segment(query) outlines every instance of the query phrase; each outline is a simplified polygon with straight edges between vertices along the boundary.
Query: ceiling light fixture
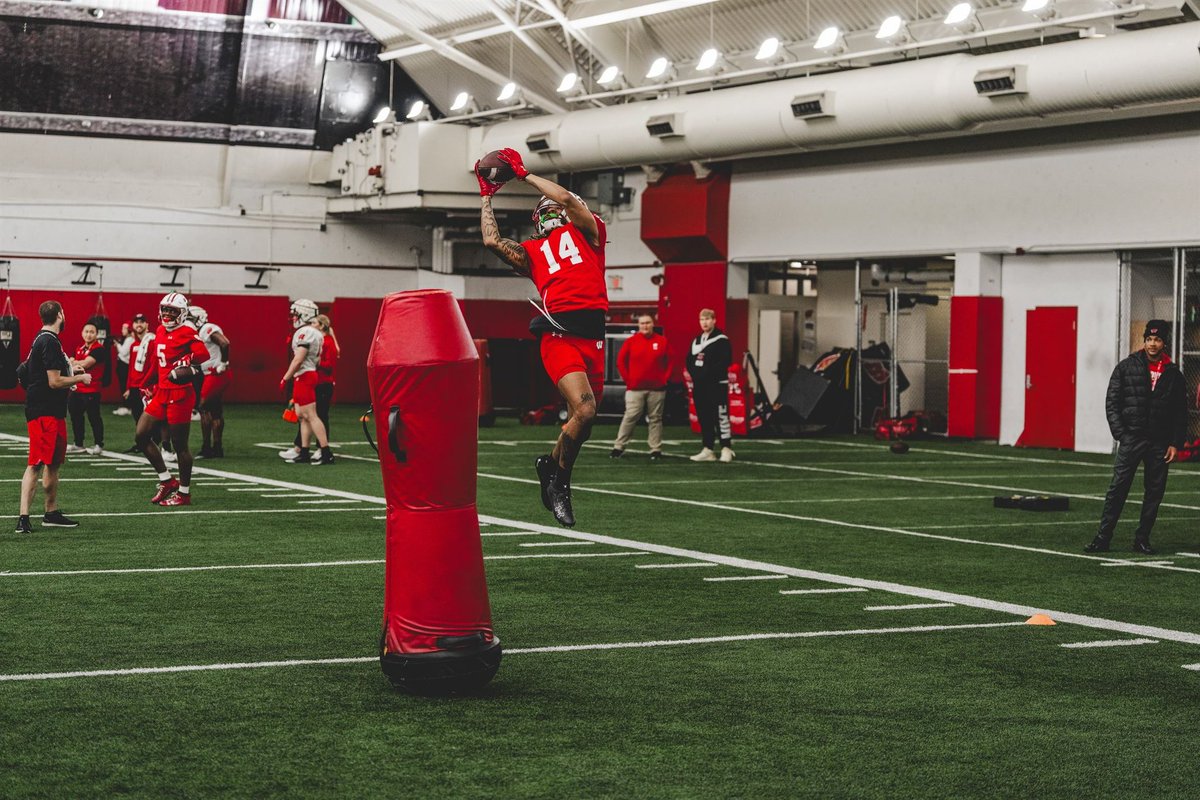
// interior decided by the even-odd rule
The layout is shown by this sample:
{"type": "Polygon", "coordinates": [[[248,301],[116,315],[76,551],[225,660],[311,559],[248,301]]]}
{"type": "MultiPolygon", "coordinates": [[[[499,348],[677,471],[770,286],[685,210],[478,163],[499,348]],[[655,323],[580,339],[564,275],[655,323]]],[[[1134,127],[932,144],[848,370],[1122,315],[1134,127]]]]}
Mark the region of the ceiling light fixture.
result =
{"type": "Polygon", "coordinates": [[[379,124],[389,120],[390,117],[393,122],[395,117],[392,114],[392,109],[388,106],[384,105],[379,111],[373,120],[373,124],[379,124]]]}
{"type": "Polygon", "coordinates": [[[644,77],[650,79],[656,79],[661,78],[667,74],[670,63],[665,57],[657,57],[654,61],[644,77]]]}
{"type": "Polygon", "coordinates": [[[517,85],[513,82],[509,82],[504,85],[496,99],[502,102],[513,100],[517,92],[517,85]]]}
{"type": "Polygon", "coordinates": [[[829,52],[833,54],[837,54],[847,51],[846,39],[838,27],[831,26],[824,29],[820,34],[814,44],[814,49],[829,52]]]}
{"type": "Polygon", "coordinates": [[[950,10],[944,20],[943,24],[952,27],[960,33],[966,34],[982,30],[982,25],[972,5],[968,2],[960,2],[950,10]]]}
{"type": "Polygon", "coordinates": [[[755,56],[755,60],[764,61],[774,58],[780,52],[780,42],[778,38],[772,36],[764,40],[761,44],[755,56]]]}
{"type": "Polygon", "coordinates": [[[1022,11],[1029,13],[1043,21],[1047,20],[1055,16],[1056,12],[1054,5],[1054,0],[1025,0],[1022,11]]]}
{"type": "Polygon", "coordinates": [[[412,104],[406,116],[407,120],[430,119],[431,117],[427,104],[422,100],[415,100],[412,104]]]}
{"type": "Polygon", "coordinates": [[[577,73],[573,72],[568,72],[563,77],[557,88],[557,93],[567,93],[575,89],[579,82],[577,73]]]}
{"type": "Polygon", "coordinates": [[[874,38],[891,43],[895,43],[907,40],[908,36],[907,28],[902,18],[896,14],[885,18],[874,38]]]}
{"type": "Polygon", "coordinates": [[[720,57],[720,53],[714,48],[708,48],[701,56],[697,62],[695,69],[702,72],[712,69],[717,63],[720,57]]]}
{"type": "Polygon", "coordinates": [[[616,81],[620,74],[620,69],[615,65],[609,65],[602,72],[597,82],[601,85],[607,85],[616,81]]]}
{"type": "Polygon", "coordinates": [[[467,108],[471,99],[468,92],[463,91],[458,93],[450,107],[450,111],[461,111],[467,108]]]}

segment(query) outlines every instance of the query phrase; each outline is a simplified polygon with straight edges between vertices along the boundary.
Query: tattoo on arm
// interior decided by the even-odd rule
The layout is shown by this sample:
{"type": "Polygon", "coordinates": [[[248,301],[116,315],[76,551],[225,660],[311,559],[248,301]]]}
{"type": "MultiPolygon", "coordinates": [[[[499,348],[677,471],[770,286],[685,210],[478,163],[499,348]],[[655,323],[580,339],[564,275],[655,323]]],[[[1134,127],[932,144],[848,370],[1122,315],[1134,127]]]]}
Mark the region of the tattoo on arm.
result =
{"type": "Polygon", "coordinates": [[[484,244],[493,252],[520,274],[527,275],[531,272],[528,255],[525,251],[517,242],[504,238],[500,235],[498,225],[491,207],[490,198],[485,197],[482,202],[481,219],[481,228],[484,244]]]}
{"type": "Polygon", "coordinates": [[[596,401],[594,395],[590,392],[586,392],[582,394],[580,399],[582,403],[588,403],[596,401]]]}

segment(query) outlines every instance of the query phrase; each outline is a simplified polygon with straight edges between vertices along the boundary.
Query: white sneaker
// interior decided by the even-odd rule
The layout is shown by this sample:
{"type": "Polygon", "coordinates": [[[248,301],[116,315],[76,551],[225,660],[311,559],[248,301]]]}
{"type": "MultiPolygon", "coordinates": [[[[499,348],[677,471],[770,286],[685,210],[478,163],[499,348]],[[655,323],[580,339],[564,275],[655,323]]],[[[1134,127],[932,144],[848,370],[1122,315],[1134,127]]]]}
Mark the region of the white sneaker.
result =
{"type": "Polygon", "coordinates": [[[283,451],[277,453],[278,456],[288,461],[294,461],[299,455],[299,448],[294,446],[283,451]]]}
{"type": "Polygon", "coordinates": [[[190,418],[192,422],[200,421],[201,417],[200,413],[194,410],[191,414],[190,418]]]}
{"type": "Polygon", "coordinates": [[[112,411],[112,414],[118,416],[131,416],[131,412],[129,408],[124,406],[120,406],[112,411]]]}
{"type": "Polygon", "coordinates": [[[710,448],[705,447],[698,453],[690,457],[690,460],[698,462],[710,462],[717,461],[717,456],[710,448]]]}
{"type": "Polygon", "coordinates": [[[719,458],[720,462],[727,463],[732,462],[736,456],[730,447],[723,447],[719,458]]]}
{"type": "Polygon", "coordinates": [[[86,448],[86,452],[91,455],[99,455],[103,452],[103,448],[100,444],[96,444],[89,448],[86,448]]]}
{"type": "Polygon", "coordinates": [[[174,452],[163,450],[161,453],[163,459],[166,464],[173,465],[178,462],[178,457],[174,452]]]}
{"type": "Polygon", "coordinates": [[[86,448],[72,444],[69,444],[66,449],[66,454],[85,454],[89,451],[86,448]]]}

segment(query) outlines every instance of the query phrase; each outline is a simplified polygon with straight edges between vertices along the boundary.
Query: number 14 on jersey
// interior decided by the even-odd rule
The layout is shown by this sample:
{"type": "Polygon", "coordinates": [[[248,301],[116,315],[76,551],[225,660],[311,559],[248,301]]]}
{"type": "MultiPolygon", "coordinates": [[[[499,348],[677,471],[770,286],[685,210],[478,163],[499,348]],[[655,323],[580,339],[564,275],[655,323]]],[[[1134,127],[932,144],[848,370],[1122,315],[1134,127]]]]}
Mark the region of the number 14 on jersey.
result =
{"type": "Polygon", "coordinates": [[[547,260],[549,274],[554,274],[562,267],[558,260],[567,261],[576,265],[582,263],[583,259],[578,246],[573,239],[570,230],[565,230],[559,238],[557,260],[551,247],[549,239],[543,241],[540,250],[547,260]]]}

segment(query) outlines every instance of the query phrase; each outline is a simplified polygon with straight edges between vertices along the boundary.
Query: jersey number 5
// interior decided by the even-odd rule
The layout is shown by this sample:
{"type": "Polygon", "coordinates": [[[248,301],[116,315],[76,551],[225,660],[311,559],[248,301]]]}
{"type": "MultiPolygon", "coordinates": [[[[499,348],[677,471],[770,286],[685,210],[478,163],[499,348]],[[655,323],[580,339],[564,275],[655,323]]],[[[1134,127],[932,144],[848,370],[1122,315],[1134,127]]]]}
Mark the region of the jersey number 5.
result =
{"type": "MultiPolygon", "coordinates": [[[[583,258],[577,245],[574,241],[569,230],[563,232],[559,239],[558,250],[558,258],[576,265],[582,263],[583,258]]],[[[554,274],[561,269],[561,265],[556,259],[551,248],[549,239],[543,241],[540,250],[545,257],[549,267],[548,274],[554,274]]]]}
{"type": "Polygon", "coordinates": [[[165,356],[166,344],[157,344],[156,348],[158,363],[160,367],[165,368],[168,366],[165,356]]]}

